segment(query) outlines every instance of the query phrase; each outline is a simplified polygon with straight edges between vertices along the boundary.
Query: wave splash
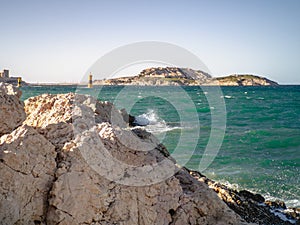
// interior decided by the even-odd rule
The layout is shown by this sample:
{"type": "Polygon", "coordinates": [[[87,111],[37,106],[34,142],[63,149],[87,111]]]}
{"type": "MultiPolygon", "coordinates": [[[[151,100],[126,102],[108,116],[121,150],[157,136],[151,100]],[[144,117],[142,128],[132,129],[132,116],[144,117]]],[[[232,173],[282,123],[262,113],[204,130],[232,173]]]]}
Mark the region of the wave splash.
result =
{"type": "Polygon", "coordinates": [[[139,126],[144,126],[147,131],[156,134],[163,133],[169,131],[179,129],[181,129],[181,127],[177,126],[172,126],[166,122],[166,121],[159,117],[155,111],[156,110],[150,109],[147,112],[135,117],[135,119],[134,123],[139,126]]]}

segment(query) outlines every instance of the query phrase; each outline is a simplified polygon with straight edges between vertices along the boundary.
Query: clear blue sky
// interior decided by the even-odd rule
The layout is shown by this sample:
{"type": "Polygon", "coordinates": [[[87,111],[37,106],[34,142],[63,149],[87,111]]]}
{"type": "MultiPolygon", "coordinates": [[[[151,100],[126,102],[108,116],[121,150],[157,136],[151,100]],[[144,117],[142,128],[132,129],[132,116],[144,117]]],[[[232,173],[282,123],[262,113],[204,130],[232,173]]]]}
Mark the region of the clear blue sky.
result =
{"type": "Polygon", "coordinates": [[[78,82],[90,66],[101,56],[117,47],[134,42],[143,41],[163,41],[178,45],[196,54],[207,66],[214,76],[220,76],[235,73],[251,73],[266,76],[281,83],[300,84],[300,0],[258,0],[246,1],[242,0],[168,1],[101,1],[63,0],[59,1],[19,0],[0,0],[1,13],[0,26],[1,30],[0,43],[0,68],[9,68],[12,75],[22,75],[24,80],[32,82],[78,82]]]}

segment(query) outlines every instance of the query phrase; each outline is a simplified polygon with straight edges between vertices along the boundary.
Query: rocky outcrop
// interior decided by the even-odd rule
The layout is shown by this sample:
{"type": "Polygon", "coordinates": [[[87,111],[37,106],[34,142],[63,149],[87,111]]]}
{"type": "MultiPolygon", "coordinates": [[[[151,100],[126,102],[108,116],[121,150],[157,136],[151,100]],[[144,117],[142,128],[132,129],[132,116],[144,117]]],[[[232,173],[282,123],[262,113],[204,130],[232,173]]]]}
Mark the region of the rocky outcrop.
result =
{"type": "Polygon", "coordinates": [[[25,103],[27,118],[22,125],[9,134],[3,135],[0,140],[0,218],[1,224],[46,224],[50,225],[89,224],[171,224],[175,225],[188,224],[234,224],[238,225],[249,224],[239,216],[246,217],[237,210],[233,211],[225,200],[212,189],[211,185],[200,174],[196,175],[187,169],[178,167],[166,149],[152,134],[140,129],[130,129],[122,117],[128,115],[123,110],[123,115],[110,103],[97,101],[90,96],[76,95],[71,93],[59,95],[44,95],[28,99],[25,103]]]}
{"type": "Polygon", "coordinates": [[[271,86],[278,85],[277,83],[266,78],[252,75],[230,75],[230,76],[214,78],[209,74],[200,70],[195,70],[188,68],[166,67],[159,67],[157,68],[150,68],[146,69],[141,72],[136,76],[116,78],[105,80],[98,80],[94,81],[94,85],[130,85],[153,86],[155,85],[160,86],[177,85],[192,86],[204,85],[211,86],[271,86]]]}
{"type": "MultiPolygon", "coordinates": [[[[222,202],[218,199],[217,195],[204,184],[194,179],[183,171],[179,170],[176,176],[172,175],[158,182],[154,182],[145,177],[136,177],[135,169],[149,165],[149,169],[169,156],[166,151],[151,134],[138,130],[132,132],[128,129],[120,113],[109,103],[95,101],[91,97],[68,95],[45,95],[28,99],[25,103],[28,117],[25,123],[34,127],[54,145],[58,153],[57,162],[56,178],[49,193],[49,204],[46,219],[47,224],[188,224],[243,224],[242,220],[222,202]],[[97,161],[102,163],[101,171],[94,168],[84,154],[95,153],[101,154],[97,161]],[[122,163],[111,166],[112,162],[108,161],[105,151],[122,163]],[[146,147],[152,149],[146,152],[141,150],[146,147]],[[137,184],[141,178],[145,185],[137,184]],[[189,189],[187,183],[192,185],[189,189]],[[125,167],[121,164],[125,162],[125,167]]],[[[170,158],[169,162],[175,167],[174,160],[170,158]]]]}
{"type": "Polygon", "coordinates": [[[16,128],[21,125],[23,121],[24,121],[26,116],[24,110],[24,105],[19,99],[21,95],[21,91],[16,88],[10,84],[0,83],[0,116],[1,120],[0,127],[0,136],[11,132],[16,128]]]}
{"type": "Polygon", "coordinates": [[[154,78],[154,77],[174,79],[174,81],[177,77],[179,79],[183,79],[199,81],[203,83],[204,83],[211,79],[211,75],[207,73],[200,70],[195,70],[188,68],[167,67],[159,67],[157,68],[150,68],[142,70],[138,76],[139,77],[149,77],[154,78]]]}

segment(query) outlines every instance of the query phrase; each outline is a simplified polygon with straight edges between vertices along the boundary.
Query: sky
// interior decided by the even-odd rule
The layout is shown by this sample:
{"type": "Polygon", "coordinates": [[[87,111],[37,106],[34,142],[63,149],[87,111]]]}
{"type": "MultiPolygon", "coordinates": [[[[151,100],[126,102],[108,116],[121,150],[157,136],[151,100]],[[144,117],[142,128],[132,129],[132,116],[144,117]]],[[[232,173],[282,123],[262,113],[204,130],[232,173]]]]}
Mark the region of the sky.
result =
{"type": "Polygon", "coordinates": [[[22,76],[24,81],[41,83],[46,82],[79,82],[94,62],[104,55],[121,46],[142,41],[157,41],[170,43],[181,47],[191,52],[201,59],[213,76],[222,76],[239,73],[254,74],[264,76],[283,84],[300,84],[300,0],[254,0],[250,1],[236,0],[218,0],[154,1],[114,0],[110,1],[92,0],[62,0],[58,1],[22,0],[0,0],[1,15],[0,24],[0,69],[9,68],[11,76],[22,76]]]}

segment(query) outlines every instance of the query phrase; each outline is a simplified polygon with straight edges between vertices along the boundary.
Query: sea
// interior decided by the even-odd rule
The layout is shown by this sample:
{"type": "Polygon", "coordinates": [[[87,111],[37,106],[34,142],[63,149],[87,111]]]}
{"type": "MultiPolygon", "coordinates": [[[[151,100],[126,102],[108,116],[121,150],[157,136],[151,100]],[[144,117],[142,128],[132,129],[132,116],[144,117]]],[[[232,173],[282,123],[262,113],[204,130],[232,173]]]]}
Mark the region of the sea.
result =
{"type": "Polygon", "coordinates": [[[300,86],[269,86],[247,87],[235,87],[149,86],[96,86],[90,89],[83,86],[52,86],[32,86],[22,87],[22,101],[30,97],[46,93],[52,94],[73,92],[91,95],[102,101],[109,101],[114,103],[118,109],[125,108],[140,124],[147,125],[142,127],[154,134],[166,147],[179,164],[195,170],[200,170],[205,176],[240,190],[244,189],[261,194],[268,200],[283,200],[288,207],[300,207],[300,86]]]}

